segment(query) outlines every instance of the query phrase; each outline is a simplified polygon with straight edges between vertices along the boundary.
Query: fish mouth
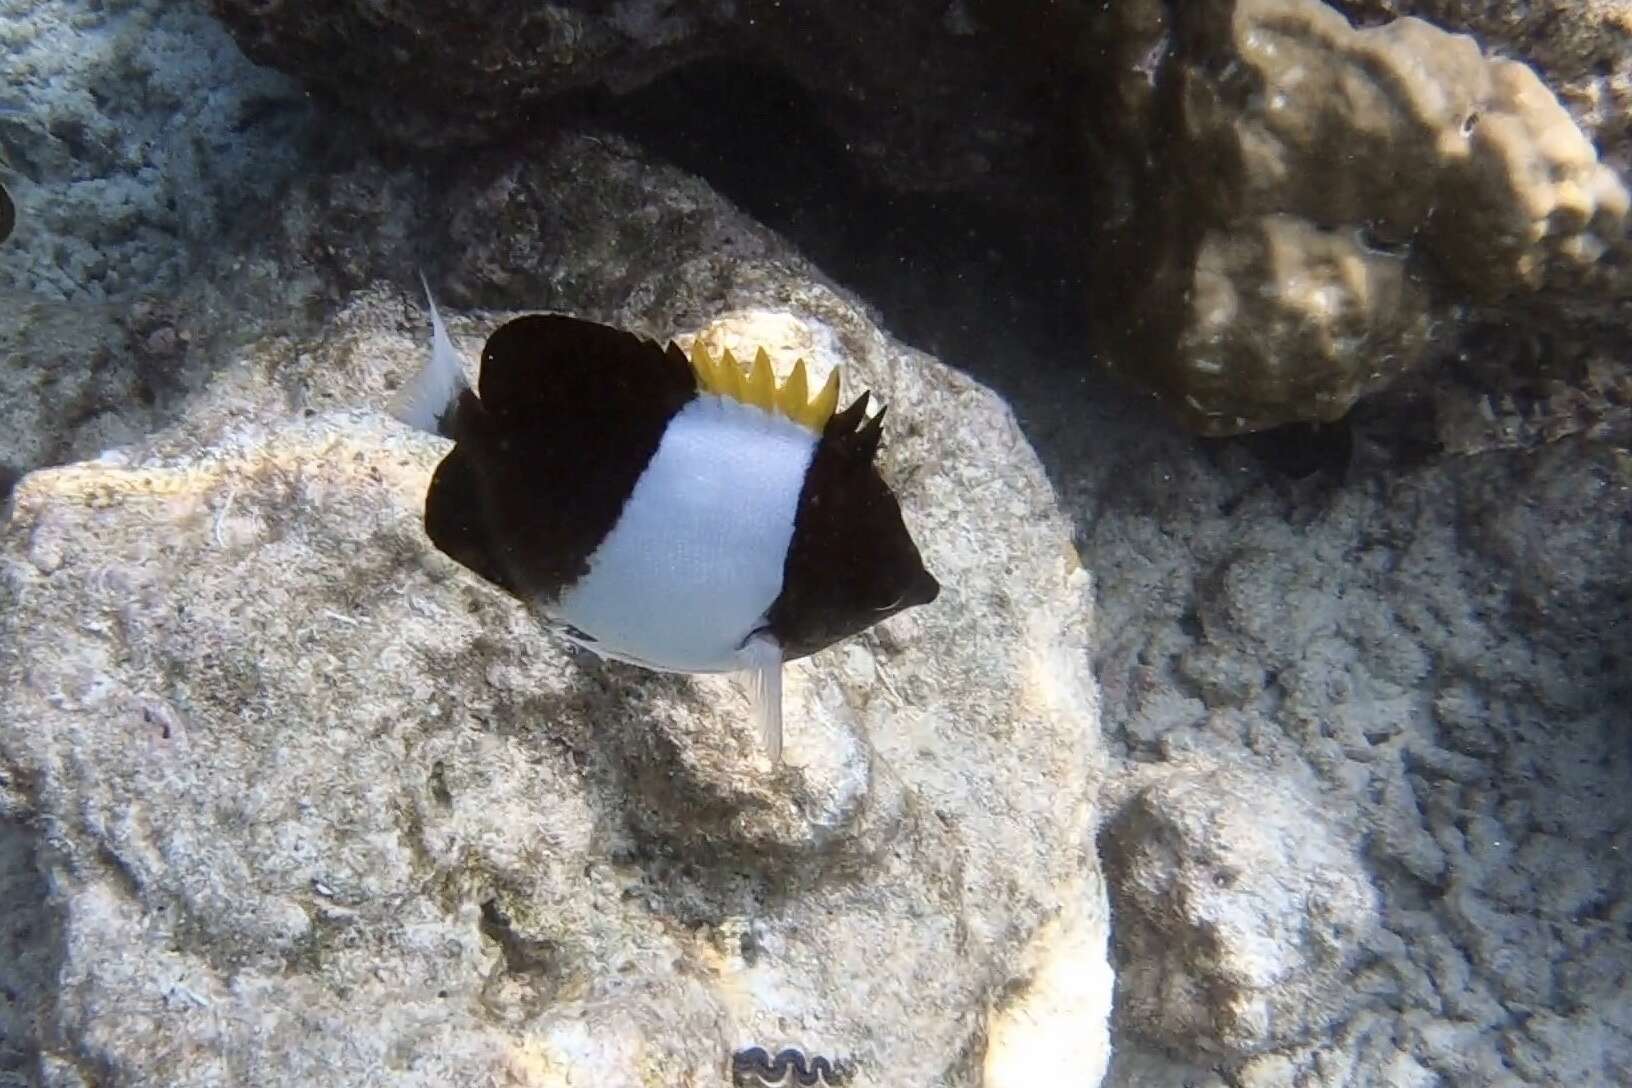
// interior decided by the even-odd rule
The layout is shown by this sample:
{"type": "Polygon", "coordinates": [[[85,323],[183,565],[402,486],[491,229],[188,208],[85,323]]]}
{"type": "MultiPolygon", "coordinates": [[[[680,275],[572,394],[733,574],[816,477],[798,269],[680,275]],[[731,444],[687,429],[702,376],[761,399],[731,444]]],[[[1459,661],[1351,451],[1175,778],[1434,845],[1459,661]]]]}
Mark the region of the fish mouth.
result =
{"type": "Polygon", "coordinates": [[[921,570],[920,575],[904,597],[905,606],[916,606],[928,604],[937,599],[941,588],[939,582],[926,570],[921,570]]]}
{"type": "Polygon", "coordinates": [[[908,608],[930,603],[939,596],[940,584],[926,571],[921,571],[908,587],[887,604],[873,608],[874,613],[892,615],[908,608]]]}

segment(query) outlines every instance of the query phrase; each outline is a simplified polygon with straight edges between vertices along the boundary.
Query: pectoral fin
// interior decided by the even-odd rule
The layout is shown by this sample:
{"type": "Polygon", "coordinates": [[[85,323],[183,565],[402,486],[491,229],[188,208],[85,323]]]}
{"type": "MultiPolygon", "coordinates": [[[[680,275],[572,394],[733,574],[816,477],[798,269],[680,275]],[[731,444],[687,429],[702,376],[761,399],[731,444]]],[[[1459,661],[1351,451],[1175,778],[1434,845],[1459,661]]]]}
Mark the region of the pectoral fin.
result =
{"type": "Polygon", "coordinates": [[[777,641],[768,634],[760,633],[750,637],[740,653],[748,681],[748,691],[756,723],[769,758],[774,763],[780,762],[782,753],[782,678],[783,656],[777,641]]]}

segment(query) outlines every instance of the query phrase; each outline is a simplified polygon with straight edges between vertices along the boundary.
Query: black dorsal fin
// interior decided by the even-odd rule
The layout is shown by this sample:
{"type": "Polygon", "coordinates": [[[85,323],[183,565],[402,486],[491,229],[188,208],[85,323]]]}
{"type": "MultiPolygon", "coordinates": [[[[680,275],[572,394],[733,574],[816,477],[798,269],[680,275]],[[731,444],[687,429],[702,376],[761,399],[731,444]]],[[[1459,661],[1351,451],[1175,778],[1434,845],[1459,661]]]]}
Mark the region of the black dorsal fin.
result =
{"type": "Polygon", "coordinates": [[[695,394],[695,376],[682,354],[667,352],[653,341],[613,327],[563,315],[532,314],[509,321],[491,335],[483,350],[478,393],[490,417],[502,428],[509,420],[553,418],[568,403],[579,413],[615,420],[661,415],[665,421],[695,394]]]}
{"type": "Polygon", "coordinates": [[[875,458],[882,438],[882,426],[887,406],[881,406],[878,412],[863,422],[856,434],[857,451],[859,456],[870,462],[875,458]]]}
{"type": "Polygon", "coordinates": [[[871,463],[876,455],[881,441],[883,420],[887,406],[881,406],[878,412],[871,416],[866,415],[871,395],[864,390],[851,405],[833,416],[824,429],[822,442],[850,463],[863,466],[871,463]]]}
{"type": "Polygon", "coordinates": [[[866,418],[866,410],[870,400],[870,393],[864,390],[848,407],[836,413],[828,422],[824,428],[824,436],[836,439],[845,439],[852,435],[866,418]]]}
{"type": "Polygon", "coordinates": [[[504,324],[490,336],[483,351],[477,407],[467,412],[461,404],[456,446],[445,482],[440,472],[427,501],[427,530],[442,549],[475,572],[524,599],[553,598],[586,572],[588,559],[617,522],[625,502],[661,442],[670,421],[695,395],[695,375],[682,354],[605,325],[559,315],[526,315],[504,324]],[[479,523],[471,520],[473,504],[483,516],[479,523]]]}

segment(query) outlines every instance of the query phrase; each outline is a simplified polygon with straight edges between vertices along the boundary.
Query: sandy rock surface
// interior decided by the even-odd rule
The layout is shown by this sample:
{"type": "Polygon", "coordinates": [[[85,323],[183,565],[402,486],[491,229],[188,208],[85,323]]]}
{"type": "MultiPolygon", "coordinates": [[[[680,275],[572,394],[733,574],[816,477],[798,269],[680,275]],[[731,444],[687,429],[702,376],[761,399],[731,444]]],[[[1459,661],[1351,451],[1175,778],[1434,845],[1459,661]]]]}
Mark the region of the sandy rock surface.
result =
{"type": "Polygon", "coordinates": [[[0,250],[0,316],[23,303],[22,294],[86,303],[179,288],[197,257],[247,208],[271,198],[299,161],[309,104],[293,80],[247,61],[221,26],[196,4],[133,0],[91,5],[73,0],[3,0],[0,4],[0,159],[7,163],[6,186],[17,205],[17,229],[0,250]]]}
{"type": "Polygon", "coordinates": [[[1377,918],[1376,895],[1359,852],[1356,836],[1320,804],[1318,793],[1284,775],[1251,775],[1235,765],[1202,760],[1137,770],[1118,782],[1118,791],[1132,794],[1101,837],[1117,924],[1118,1016],[1134,1032],[1188,1050],[1236,1057],[1303,1044],[1325,1035],[1345,1010],[1377,918]]]}
{"type": "MultiPolygon", "coordinates": [[[[1274,817],[1278,792],[1294,788],[1318,808],[1310,841],[1332,820],[1359,844],[1360,872],[1375,887],[1378,925],[1328,961],[1349,963],[1328,1030],[1260,1055],[1219,1060],[1216,1049],[1119,1005],[1118,1066],[1109,1082],[1122,1088],[1173,1083],[1350,1086],[1377,1084],[1619,1085],[1632,1069],[1632,946],[1623,930],[1632,876],[1623,860],[1632,831],[1624,740],[1629,546],[1625,514],[1632,492],[1628,453],[1619,445],[1569,438],[1538,452],[1499,451],[1443,460],[1408,471],[1287,479],[1237,445],[1203,451],[1121,419],[1099,418],[1091,433],[1032,430],[1084,535],[1083,556],[1099,578],[1102,640],[1096,656],[1110,744],[1151,775],[1212,760],[1267,783],[1244,808],[1222,796],[1160,809],[1163,823],[1213,803],[1274,817]]],[[[1219,960],[1252,945],[1232,937],[1152,983],[1203,996],[1204,1016],[1229,1024],[1242,984],[1216,986],[1219,960]]],[[[1184,895],[1152,905],[1141,884],[1125,887],[1112,885],[1178,947],[1201,930],[1184,895]]],[[[1236,840],[1219,833],[1179,841],[1219,846],[1218,865],[1246,870],[1276,819],[1236,840]]],[[[1187,845],[1156,869],[1181,889],[1206,887],[1187,845]]],[[[1309,859],[1291,848],[1258,881],[1297,890],[1309,859]]],[[[1281,933],[1264,963],[1302,955],[1281,933]]],[[[1147,942],[1128,944],[1118,928],[1119,963],[1147,942]]],[[[1294,988],[1322,977],[1302,971],[1294,988]]],[[[1202,900],[1226,904],[1222,888],[1202,900]]]]}

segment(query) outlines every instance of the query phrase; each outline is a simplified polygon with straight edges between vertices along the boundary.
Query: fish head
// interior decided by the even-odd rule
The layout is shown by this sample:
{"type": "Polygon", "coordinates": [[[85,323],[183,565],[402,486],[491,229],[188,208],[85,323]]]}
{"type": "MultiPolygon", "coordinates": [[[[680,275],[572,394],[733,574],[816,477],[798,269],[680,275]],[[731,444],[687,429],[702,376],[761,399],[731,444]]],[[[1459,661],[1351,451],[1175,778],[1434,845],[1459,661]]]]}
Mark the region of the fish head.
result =
{"type": "Polygon", "coordinates": [[[883,412],[861,423],[865,394],[855,407],[837,416],[814,456],[786,564],[783,592],[769,614],[770,628],[789,659],[804,656],[857,633],[908,608],[931,603],[940,595],[939,581],[926,569],[919,549],[906,524],[900,504],[874,463],[883,412]]]}

